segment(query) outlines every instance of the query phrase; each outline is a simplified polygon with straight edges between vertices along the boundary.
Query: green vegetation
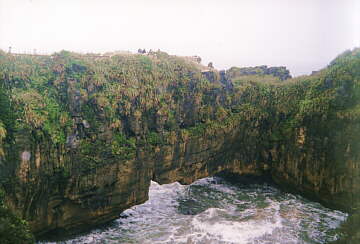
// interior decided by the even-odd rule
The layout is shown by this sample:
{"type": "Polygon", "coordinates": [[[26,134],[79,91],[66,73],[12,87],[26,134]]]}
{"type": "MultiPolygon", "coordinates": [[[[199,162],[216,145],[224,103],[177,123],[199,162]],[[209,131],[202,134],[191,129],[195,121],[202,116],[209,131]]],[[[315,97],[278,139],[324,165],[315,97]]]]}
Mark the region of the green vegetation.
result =
{"type": "Polygon", "coordinates": [[[282,81],[291,78],[290,72],[284,66],[276,67],[268,67],[264,65],[263,66],[249,67],[237,68],[239,67],[232,67],[232,68],[228,70],[227,74],[231,79],[238,78],[242,76],[255,76],[267,78],[271,78],[271,77],[282,81]]]}
{"type": "MultiPolygon", "coordinates": [[[[226,72],[226,77],[232,81],[231,89],[219,82],[207,80],[203,75],[201,66],[184,58],[169,55],[163,52],[154,52],[150,54],[118,55],[107,57],[84,55],[64,51],[48,56],[13,56],[0,51],[0,166],[20,163],[13,159],[20,154],[13,142],[28,136],[32,155],[36,155],[35,145],[47,145],[42,150],[45,155],[43,171],[35,174],[58,175],[48,181],[64,181],[73,174],[87,172],[107,163],[135,160],[139,149],[153,149],[167,144],[171,138],[180,135],[184,138],[199,137],[212,137],[229,128],[241,128],[236,131],[242,139],[243,157],[249,161],[258,159],[259,155],[255,155],[254,148],[261,152],[267,152],[274,149],[279,150],[285,155],[289,150],[297,150],[320,147],[329,151],[323,158],[342,159],[343,155],[355,161],[360,148],[359,134],[360,110],[360,48],[339,56],[325,69],[313,75],[290,79],[288,70],[284,67],[269,67],[232,68],[226,72]],[[343,141],[351,142],[351,149],[346,144],[332,151],[330,145],[343,141]],[[302,142],[300,134],[307,129],[307,139],[302,142]],[[307,141],[322,142],[326,139],[329,143],[322,145],[307,141]],[[63,159],[63,154],[72,157],[63,159]]],[[[19,226],[19,231],[26,227],[24,222],[11,215],[2,202],[0,208],[11,221],[8,228],[19,226]]],[[[20,238],[30,237],[19,233],[20,238]]],[[[31,167],[37,162],[33,159],[31,167]]]]}
{"type": "Polygon", "coordinates": [[[124,135],[120,133],[121,134],[115,134],[114,137],[113,141],[111,145],[112,151],[113,154],[121,156],[124,159],[130,159],[134,158],[136,151],[136,142],[135,138],[128,138],[124,135]]]}
{"type": "MultiPolygon", "coordinates": [[[[316,117],[320,122],[335,117],[342,120],[358,120],[360,112],[358,102],[360,96],[358,80],[353,77],[359,77],[358,64],[359,49],[342,54],[329,64],[329,68],[311,76],[289,79],[289,71],[284,67],[272,67],[262,66],[243,68],[232,67],[225,75],[234,83],[234,88],[231,92],[215,82],[209,82],[201,73],[201,66],[184,58],[169,55],[163,52],[153,52],[147,55],[138,54],[134,55],[126,54],[100,58],[63,51],[50,56],[13,56],[0,52],[0,59],[0,115],[0,141],[4,141],[5,136],[21,130],[34,131],[38,139],[51,141],[55,145],[66,146],[70,135],[77,137],[81,142],[81,153],[88,156],[98,147],[105,148],[107,144],[111,144],[111,154],[126,159],[135,157],[136,145],[161,145],[165,140],[165,131],[188,130],[190,136],[196,136],[206,133],[206,128],[222,123],[227,117],[237,118],[238,122],[255,120],[271,124],[272,137],[273,141],[285,140],[294,133],[298,127],[316,117]]],[[[106,160],[99,157],[95,161],[106,160]]]]}
{"type": "Polygon", "coordinates": [[[27,222],[21,219],[10,211],[4,204],[4,192],[0,190],[0,240],[2,244],[28,244],[35,243],[34,238],[29,229],[27,222]]]}
{"type": "Polygon", "coordinates": [[[147,136],[146,136],[148,144],[156,146],[162,145],[164,143],[163,140],[163,139],[159,133],[153,132],[149,132],[147,136]]]}

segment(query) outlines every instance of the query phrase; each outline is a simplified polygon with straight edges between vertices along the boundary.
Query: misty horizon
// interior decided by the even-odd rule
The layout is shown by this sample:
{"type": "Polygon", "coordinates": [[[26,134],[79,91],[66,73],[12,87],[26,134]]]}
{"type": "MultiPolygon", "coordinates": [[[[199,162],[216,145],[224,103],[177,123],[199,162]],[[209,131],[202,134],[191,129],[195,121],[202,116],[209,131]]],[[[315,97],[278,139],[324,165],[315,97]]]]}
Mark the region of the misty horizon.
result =
{"type": "Polygon", "coordinates": [[[81,53],[102,53],[118,51],[130,51],[134,53],[140,48],[164,51],[172,55],[187,56],[199,55],[204,65],[212,61],[216,69],[228,69],[234,66],[240,67],[266,65],[271,66],[286,66],[293,76],[304,75],[323,68],[340,53],[360,45],[359,17],[360,3],[353,0],[337,1],[333,0],[327,1],[322,0],[312,1],[291,2],[283,0],[265,1],[261,0],[249,1],[237,1],[231,0],[221,1],[174,1],[170,2],[161,0],[149,1],[111,1],[84,0],[54,2],[39,0],[0,0],[0,49],[7,52],[10,46],[15,53],[44,53],[49,54],[65,50],[81,53]]]}

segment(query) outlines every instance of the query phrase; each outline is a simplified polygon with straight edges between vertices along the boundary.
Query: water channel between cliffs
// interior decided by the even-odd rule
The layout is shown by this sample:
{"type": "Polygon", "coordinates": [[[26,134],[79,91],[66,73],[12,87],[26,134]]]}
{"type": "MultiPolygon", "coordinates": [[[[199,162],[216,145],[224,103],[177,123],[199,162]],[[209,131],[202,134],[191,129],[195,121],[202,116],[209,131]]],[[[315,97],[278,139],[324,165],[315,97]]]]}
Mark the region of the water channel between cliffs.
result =
{"type": "Polygon", "coordinates": [[[74,244],[123,243],[194,244],[279,243],[325,243],[337,239],[342,234],[336,229],[346,218],[348,214],[326,208],[318,203],[312,202],[299,196],[283,192],[271,185],[263,182],[241,183],[235,184],[219,177],[210,177],[196,181],[190,185],[183,185],[176,183],[161,185],[152,181],[149,193],[149,200],[143,204],[131,208],[122,213],[116,221],[87,233],[63,241],[47,242],[38,242],[43,244],[58,243],[74,244]]]}

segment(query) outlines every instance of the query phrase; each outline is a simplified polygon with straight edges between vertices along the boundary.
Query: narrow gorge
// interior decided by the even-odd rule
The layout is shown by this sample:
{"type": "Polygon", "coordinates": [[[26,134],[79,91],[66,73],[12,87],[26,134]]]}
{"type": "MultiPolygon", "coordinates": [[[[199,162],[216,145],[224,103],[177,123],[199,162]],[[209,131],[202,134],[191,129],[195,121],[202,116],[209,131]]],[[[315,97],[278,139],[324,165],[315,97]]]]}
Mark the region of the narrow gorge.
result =
{"type": "Polygon", "coordinates": [[[308,76],[292,78],[287,68],[262,66],[243,68],[233,68],[223,71],[201,65],[198,57],[178,57],[160,51],[139,54],[85,55],[64,51],[47,56],[15,55],[0,52],[0,211],[5,224],[0,227],[0,234],[18,233],[18,238],[31,239],[28,229],[38,237],[51,234],[72,233],[116,219],[122,211],[147,200],[151,180],[160,184],[176,182],[189,184],[199,179],[218,174],[257,176],[271,179],[282,189],[300,194],[331,208],[341,210],[351,214],[344,226],[346,233],[343,244],[360,238],[360,75],[360,48],[342,53],[325,68],[308,76]]]}

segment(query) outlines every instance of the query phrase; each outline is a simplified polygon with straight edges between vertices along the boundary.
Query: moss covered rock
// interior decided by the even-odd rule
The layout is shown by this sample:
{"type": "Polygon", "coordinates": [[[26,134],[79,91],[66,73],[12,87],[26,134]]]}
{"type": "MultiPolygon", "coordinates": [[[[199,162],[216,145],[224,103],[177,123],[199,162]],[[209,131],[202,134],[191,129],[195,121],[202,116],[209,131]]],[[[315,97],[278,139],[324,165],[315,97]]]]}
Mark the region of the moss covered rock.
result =
{"type": "Polygon", "coordinates": [[[177,181],[188,184],[200,178],[223,172],[244,175],[270,176],[280,185],[319,201],[328,206],[354,213],[360,209],[360,169],[359,165],[360,141],[360,85],[360,50],[356,49],[339,56],[326,68],[313,75],[280,81],[287,71],[283,66],[277,69],[255,67],[256,72],[234,69],[219,72],[214,69],[208,74],[204,72],[207,68],[186,58],[169,55],[163,52],[106,56],[81,55],[65,51],[49,56],[14,56],[0,52],[0,103],[5,105],[0,107],[0,180],[5,192],[5,202],[10,210],[29,222],[31,230],[37,235],[56,232],[68,233],[117,218],[118,214],[129,207],[147,200],[150,180],[166,183],[177,181]]]}

